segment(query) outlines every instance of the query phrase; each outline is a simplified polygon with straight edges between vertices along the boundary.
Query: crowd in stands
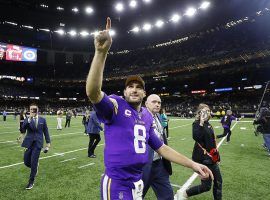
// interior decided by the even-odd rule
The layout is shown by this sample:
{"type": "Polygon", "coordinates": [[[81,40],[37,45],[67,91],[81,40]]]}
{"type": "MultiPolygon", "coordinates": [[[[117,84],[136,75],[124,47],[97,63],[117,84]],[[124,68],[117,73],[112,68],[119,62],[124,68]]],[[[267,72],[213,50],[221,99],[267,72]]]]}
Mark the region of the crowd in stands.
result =
{"type": "MultiPolygon", "coordinates": [[[[180,93],[180,98],[173,102],[169,98],[163,99],[163,104],[168,112],[176,115],[188,117],[194,114],[196,104],[203,102],[209,104],[215,112],[229,107],[238,112],[255,112],[264,88],[254,92],[243,91],[244,86],[263,85],[269,79],[270,51],[270,44],[269,23],[265,23],[269,15],[254,19],[230,28],[216,28],[187,36],[185,40],[178,43],[169,43],[165,45],[152,45],[139,49],[135,49],[118,53],[110,53],[106,64],[104,89],[107,94],[121,94],[118,88],[123,88],[123,79],[130,74],[141,74],[146,82],[147,93],[166,94],[172,98],[175,93],[180,93]],[[214,88],[232,87],[235,92],[225,95],[213,95],[214,88]],[[191,94],[191,90],[203,90],[207,90],[206,94],[200,96],[191,94]],[[210,86],[210,82],[215,83],[210,86]]],[[[29,101],[39,101],[43,110],[49,113],[54,113],[59,107],[70,108],[80,108],[77,112],[84,111],[83,107],[88,104],[85,92],[85,78],[89,68],[89,63],[73,64],[46,65],[38,63],[1,62],[2,67],[0,73],[25,77],[34,77],[34,83],[15,83],[15,81],[0,80],[0,101],[3,109],[14,110],[14,103],[20,104],[15,106],[18,110],[28,106],[29,101]],[[66,101],[59,101],[61,97],[67,98],[66,101]]]]}
{"type": "MultiPolygon", "coordinates": [[[[269,23],[266,23],[269,17],[269,14],[261,17],[255,18],[247,23],[243,23],[230,28],[214,28],[206,32],[204,31],[192,34],[187,36],[187,40],[180,43],[176,43],[161,46],[155,45],[148,46],[143,48],[130,50],[125,53],[114,53],[108,56],[105,72],[106,78],[119,77],[125,76],[131,74],[144,74],[144,75],[156,73],[172,73],[213,66],[223,65],[227,63],[233,63],[241,61],[249,62],[260,57],[270,57],[269,47],[270,47],[269,23]]],[[[1,69],[2,74],[6,72],[17,74],[20,72],[21,76],[29,76],[38,78],[57,79],[65,78],[68,79],[77,79],[84,80],[89,68],[89,63],[84,62],[73,64],[67,64],[63,59],[62,63],[57,61],[54,65],[46,65],[42,63],[12,63],[6,62],[0,63],[7,66],[1,69]]],[[[90,52],[90,57],[94,56],[90,52]]]]}

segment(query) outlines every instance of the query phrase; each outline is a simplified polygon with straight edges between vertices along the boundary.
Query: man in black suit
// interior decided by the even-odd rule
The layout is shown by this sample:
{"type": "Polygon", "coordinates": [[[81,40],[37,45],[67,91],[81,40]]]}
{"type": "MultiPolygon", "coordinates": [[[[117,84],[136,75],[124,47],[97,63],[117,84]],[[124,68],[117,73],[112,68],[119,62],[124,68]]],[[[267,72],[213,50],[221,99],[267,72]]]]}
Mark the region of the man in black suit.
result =
{"type": "MultiPolygon", "coordinates": [[[[147,165],[143,169],[143,180],[144,182],[143,197],[145,196],[150,186],[152,187],[158,200],[174,200],[173,191],[168,177],[172,174],[172,169],[170,161],[163,158],[149,147],[150,148],[149,155],[149,161],[147,165]]],[[[167,145],[167,140],[166,135],[163,128],[161,124],[161,119],[159,113],[161,106],[161,100],[159,96],[155,94],[149,95],[145,104],[147,108],[152,115],[154,119],[154,130],[159,139],[167,145]]]]}
{"type": "Polygon", "coordinates": [[[45,136],[46,144],[46,146],[44,152],[46,153],[48,150],[50,146],[50,138],[46,121],[46,119],[38,115],[38,106],[35,104],[31,104],[30,107],[30,116],[24,120],[22,127],[23,131],[24,132],[28,131],[23,141],[21,146],[26,148],[24,155],[24,163],[27,167],[31,168],[31,171],[28,184],[27,183],[26,189],[29,190],[33,188],[35,179],[37,173],[39,162],[39,158],[41,150],[42,149],[44,140],[43,135],[45,136]]]}
{"type": "Polygon", "coordinates": [[[67,110],[66,115],[66,117],[65,128],[68,127],[66,126],[70,127],[70,123],[72,115],[72,111],[71,110],[67,110]]]}

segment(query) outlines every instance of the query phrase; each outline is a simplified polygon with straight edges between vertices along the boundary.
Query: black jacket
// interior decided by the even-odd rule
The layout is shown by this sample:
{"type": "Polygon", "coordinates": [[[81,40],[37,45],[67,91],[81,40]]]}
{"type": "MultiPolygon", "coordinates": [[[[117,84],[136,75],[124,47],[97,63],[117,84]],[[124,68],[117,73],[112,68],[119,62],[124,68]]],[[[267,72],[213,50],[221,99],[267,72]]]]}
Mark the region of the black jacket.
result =
{"type": "Polygon", "coordinates": [[[256,121],[255,119],[254,124],[258,124],[262,125],[262,128],[263,134],[270,134],[270,112],[268,108],[264,109],[265,110],[261,109],[260,116],[256,121]]]}
{"type": "Polygon", "coordinates": [[[203,149],[204,148],[208,153],[212,150],[210,149],[217,148],[216,143],[214,131],[212,125],[205,121],[203,126],[200,126],[199,121],[197,120],[193,122],[193,126],[192,130],[193,138],[195,141],[195,142],[193,150],[192,159],[196,162],[204,164],[214,164],[210,156],[205,153],[203,149]],[[199,145],[199,144],[203,147],[202,149],[199,145]]]}

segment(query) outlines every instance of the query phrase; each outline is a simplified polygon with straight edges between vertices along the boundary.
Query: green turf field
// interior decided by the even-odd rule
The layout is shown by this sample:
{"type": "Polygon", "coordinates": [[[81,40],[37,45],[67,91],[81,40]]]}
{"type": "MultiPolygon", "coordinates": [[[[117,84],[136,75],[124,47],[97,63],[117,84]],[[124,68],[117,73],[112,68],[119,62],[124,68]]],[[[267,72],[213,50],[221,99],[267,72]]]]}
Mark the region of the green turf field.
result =
{"type": "MultiPolygon", "coordinates": [[[[25,199],[29,200],[34,199],[73,199],[98,200],[100,179],[104,169],[103,162],[103,149],[104,141],[103,138],[96,150],[97,158],[87,158],[88,136],[84,135],[80,117],[72,118],[70,128],[65,128],[61,131],[56,131],[56,117],[47,116],[47,121],[52,141],[52,145],[50,150],[47,154],[41,153],[40,160],[39,173],[36,179],[34,188],[29,191],[25,190],[30,171],[23,164],[23,149],[15,142],[19,134],[18,129],[18,123],[9,115],[6,122],[0,121],[0,183],[0,199],[9,200],[14,199],[25,199]]],[[[262,141],[262,136],[255,137],[253,133],[253,128],[251,120],[248,122],[237,122],[232,131],[231,143],[228,145],[221,145],[220,150],[222,162],[220,166],[223,177],[223,200],[265,200],[270,199],[270,194],[269,190],[270,178],[269,174],[270,158],[265,150],[261,147],[262,141]]],[[[169,145],[190,158],[194,144],[191,134],[191,126],[192,120],[180,120],[174,118],[170,120],[170,136],[169,145]]],[[[171,177],[171,182],[174,186],[175,191],[191,176],[193,172],[180,166],[173,165],[173,174],[171,177]]],[[[189,198],[196,200],[205,200],[212,199],[212,192],[208,192],[197,197],[189,198]]],[[[222,133],[219,121],[211,121],[216,133],[222,133]]],[[[150,200],[156,199],[152,191],[149,191],[145,199],[150,200]]],[[[193,184],[199,183],[197,179],[193,184]]]]}

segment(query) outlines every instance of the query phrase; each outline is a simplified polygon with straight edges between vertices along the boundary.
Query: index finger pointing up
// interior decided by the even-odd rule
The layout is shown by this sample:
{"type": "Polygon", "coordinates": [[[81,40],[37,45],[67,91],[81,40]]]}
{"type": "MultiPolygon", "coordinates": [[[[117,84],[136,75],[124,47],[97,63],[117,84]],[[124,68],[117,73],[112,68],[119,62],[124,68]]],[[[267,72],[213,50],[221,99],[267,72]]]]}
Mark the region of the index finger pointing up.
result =
{"type": "Polygon", "coordinates": [[[108,17],[107,17],[106,30],[110,30],[111,28],[111,19],[108,17]]]}

